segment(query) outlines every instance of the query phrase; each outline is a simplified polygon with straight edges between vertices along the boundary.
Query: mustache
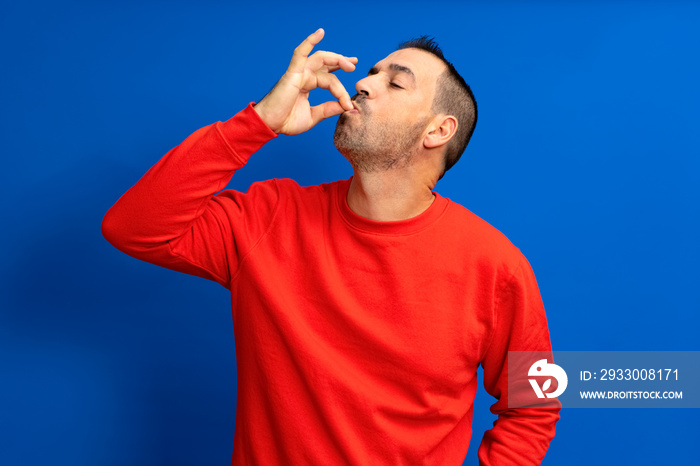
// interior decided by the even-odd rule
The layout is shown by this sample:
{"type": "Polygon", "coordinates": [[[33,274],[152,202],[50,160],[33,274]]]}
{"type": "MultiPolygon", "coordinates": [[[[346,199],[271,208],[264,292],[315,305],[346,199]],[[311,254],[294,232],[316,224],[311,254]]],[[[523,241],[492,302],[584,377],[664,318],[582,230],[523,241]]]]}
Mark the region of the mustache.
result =
{"type": "Polygon", "coordinates": [[[355,94],[351,99],[363,112],[367,112],[366,102],[367,96],[363,94],[355,94]]]}

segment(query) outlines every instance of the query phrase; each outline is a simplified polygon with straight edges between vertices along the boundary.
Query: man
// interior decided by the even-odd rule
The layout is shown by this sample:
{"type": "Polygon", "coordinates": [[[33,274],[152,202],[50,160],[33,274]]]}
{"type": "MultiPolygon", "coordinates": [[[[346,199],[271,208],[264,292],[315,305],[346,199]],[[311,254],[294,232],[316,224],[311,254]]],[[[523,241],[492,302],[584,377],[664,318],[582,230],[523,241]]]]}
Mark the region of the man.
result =
{"type": "Polygon", "coordinates": [[[200,129],[167,154],[109,210],[103,222],[103,234],[116,247],[140,259],[219,282],[231,291],[238,371],[237,413],[232,465],[320,465],[461,464],[468,449],[478,364],[483,365],[485,389],[499,400],[491,409],[500,416],[482,441],[478,456],[484,465],[539,464],[554,433],[559,409],[508,409],[506,359],[509,350],[551,350],[546,320],[534,276],[525,258],[502,234],[467,210],[431,190],[465,148],[476,120],[476,105],[468,87],[431,41],[415,40],[378,63],[356,85],[357,95],[352,99],[332,72],[354,70],[357,59],[329,52],[309,53],[325,34],[319,29],[296,49],[288,69],[270,93],[229,120],[200,129]],[[216,195],[255,151],[278,134],[299,134],[326,118],[340,114],[334,143],[355,169],[352,179],[305,188],[288,179],[254,183],[246,193],[227,190],[216,195]],[[337,100],[310,107],[307,93],[318,87],[329,89],[337,100]],[[442,110],[452,105],[458,115],[442,110]]]}

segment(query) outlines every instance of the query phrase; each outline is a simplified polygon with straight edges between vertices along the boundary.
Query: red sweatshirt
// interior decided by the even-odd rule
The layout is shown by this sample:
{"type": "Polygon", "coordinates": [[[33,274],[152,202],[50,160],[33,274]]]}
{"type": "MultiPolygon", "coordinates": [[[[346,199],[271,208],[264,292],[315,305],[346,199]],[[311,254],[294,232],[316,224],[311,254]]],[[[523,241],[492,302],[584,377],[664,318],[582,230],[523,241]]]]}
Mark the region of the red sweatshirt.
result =
{"type": "Polygon", "coordinates": [[[377,222],[356,215],[346,203],[349,180],[303,188],[287,178],[254,183],[246,193],[227,190],[215,195],[264,143],[275,137],[250,106],[231,119],[198,130],[156,164],[110,209],[103,222],[103,234],[115,247],[139,259],[216,281],[231,290],[238,373],[237,411],[232,465],[459,465],[465,457],[471,434],[472,405],[477,387],[477,365],[483,365],[486,390],[499,400],[491,408],[499,418],[485,435],[479,450],[481,465],[519,465],[539,464],[554,433],[559,410],[507,409],[506,358],[508,350],[551,350],[543,306],[532,270],[522,254],[501,233],[463,207],[437,194],[434,203],[418,217],[396,222],[377,222]]]}

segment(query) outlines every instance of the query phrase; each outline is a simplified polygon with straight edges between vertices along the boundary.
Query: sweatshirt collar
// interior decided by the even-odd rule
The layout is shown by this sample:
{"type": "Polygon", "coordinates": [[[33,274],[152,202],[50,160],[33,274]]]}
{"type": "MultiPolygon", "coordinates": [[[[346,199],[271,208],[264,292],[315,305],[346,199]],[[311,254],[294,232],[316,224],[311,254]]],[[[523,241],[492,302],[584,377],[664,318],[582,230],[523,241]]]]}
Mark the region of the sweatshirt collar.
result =
{"type": "Polygon", "coordinates": [[[416,233],[427,228],[436,222],[445,212],[449,205],[449,200],[434,192],[435,198],[432,204],[422,213],[414,217],[407,219],[395,221],[378,221],[369,219],[361,216],[350,209],[347,202],[347,195],[352,178],[338,182],[335,195],[338,208],[343,219],[349,226],[362,231],[382,235],[389,235],[398,236],[416,233]]]}

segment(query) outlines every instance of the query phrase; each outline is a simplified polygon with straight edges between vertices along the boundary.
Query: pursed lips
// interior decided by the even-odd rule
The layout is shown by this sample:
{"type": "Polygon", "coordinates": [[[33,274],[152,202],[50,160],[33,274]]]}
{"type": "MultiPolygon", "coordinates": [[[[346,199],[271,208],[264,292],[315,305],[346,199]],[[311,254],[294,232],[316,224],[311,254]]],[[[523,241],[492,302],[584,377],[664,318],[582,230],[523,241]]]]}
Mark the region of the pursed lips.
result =
{"type": "Polygon", "coordinates": [[[365,112],[365,110],[363,107],[364,102],[359,99],[361,98],[354,98],[353,97],[352,102],[354,109],[352,110],[347,111],[351,113],[356,113],[365,112]]]}

